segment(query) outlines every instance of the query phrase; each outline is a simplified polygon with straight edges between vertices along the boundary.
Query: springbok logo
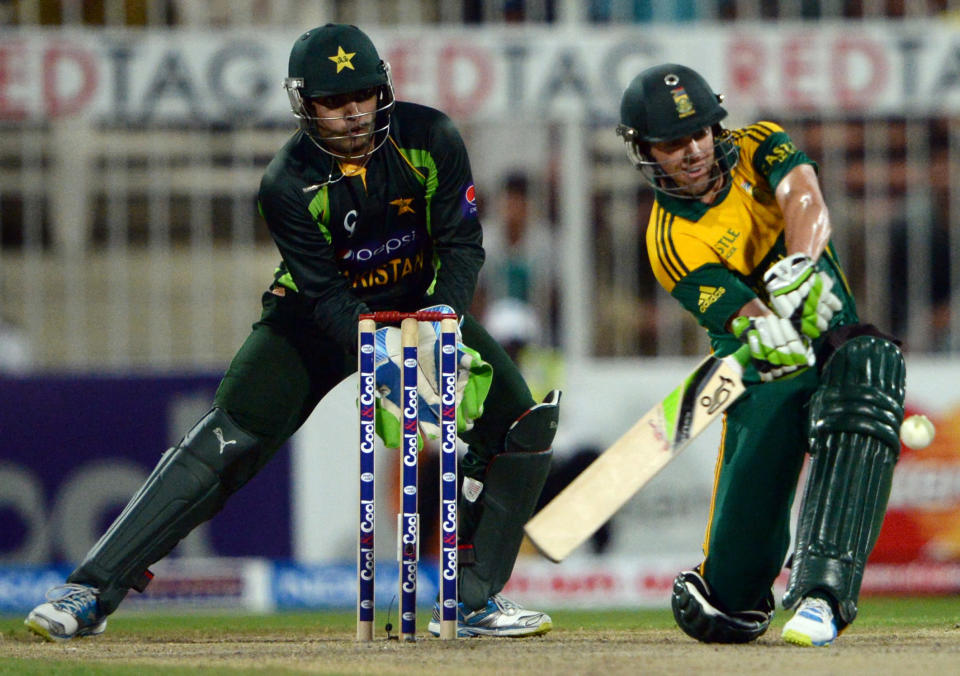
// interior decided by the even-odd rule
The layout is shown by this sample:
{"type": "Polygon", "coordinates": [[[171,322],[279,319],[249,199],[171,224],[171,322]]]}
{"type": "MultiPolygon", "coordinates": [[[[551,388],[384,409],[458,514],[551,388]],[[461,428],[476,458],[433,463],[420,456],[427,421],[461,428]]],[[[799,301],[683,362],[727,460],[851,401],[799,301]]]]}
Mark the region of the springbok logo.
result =
{"type": "Polygon", "coordinates": [[[218,427],[213,429],[213,433],[216,437],[219,443],[220,447],[219,454],[222,455],[226,447],[231,444],[237,444],[237,440],[225,440],[223,435],[222,428],[218,427]]]}

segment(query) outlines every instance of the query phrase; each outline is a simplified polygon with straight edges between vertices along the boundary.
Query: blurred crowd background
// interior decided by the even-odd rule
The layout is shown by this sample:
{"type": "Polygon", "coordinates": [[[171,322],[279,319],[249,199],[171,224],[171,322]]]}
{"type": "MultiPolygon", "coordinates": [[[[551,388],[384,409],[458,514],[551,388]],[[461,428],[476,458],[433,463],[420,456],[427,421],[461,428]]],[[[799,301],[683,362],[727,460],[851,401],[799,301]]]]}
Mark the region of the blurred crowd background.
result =
{"type": "MultiPolygon", "coordinates": [[[[822,94],[809,101],[727,97],[731,126],[769,118],[784,126],[800,148],[818,162],[840,249],[864,318],[903,337],[913,354],[960,351],[960,215],[960,43],[959,0],[583,0],[0,0],[0,370],[16,373],[76,371],[220,370],[245,336],[278,258],[254,204],[261,171],[294,127],[280,87],[288,46],[303,29],[330,21],[355,23],[371,33],[389,61],[402,52],[404,34],[450,37],[469,50],[470,35],[534,55],[545,38],[587,35],[586,48],[558,53],[554,86],[576,96],[581,58],[604,36],[639,45],[641,56],[611,75],[608,91],[621,91],[632,74],[669,56],[650,46],[678,35],[696,45],[696,36],[793,31],[799,43],[828,29],[849,36],[886,34],[908,66],[930,30],[941,31],[936,79],[915,96],[879,105],[820,105],[822,94]],[[267,72],[240,66],[241,93],[210,91],[214,78],[194,75],[190,51],[216,39],[230,46],[266,36],[278,53],[267,72]],[[71,78],[91,80],[82,60],[69,61],[76,44],[102,39],[116,45],[106,49],[112,89],[94,113],[81,111],[71,78]],[[160,53],[146,66],[137,64],[133,45],[140,40],[160,53]],[[210,114],[188,102],[208,97],[224,102],[225,113],[210,114]],[[272,102],[265,108],[244,107],[243,87],[272,102]],[[167,112],[141,102],[152,96],[170,103],[167,112]],[[133,112],[116,107],[139,96],[133,112]]],[[[550,81],[515,104],[509,84],[492,111],[478,114],[419,87],[408,61],[393,65],[398,97],[444,108],[457,121],[472,157],[488,254],[474,311],[518,355],[535,382],[547,384],[566,359],[694,355],[708,349],[702,331],[658,288],[649,271],[642,239],[652,195],[626,161],[615,127],[616,99],[578,107],[547,95],[550,81]]],[[[697,67],[720,56],[690,50],[688,64],[697,67]]],[[[759,65],[779,72],[806,68],[801,61],[759,65]]],[[[208,76],[216,60],[204,57],[208,76]]]]}

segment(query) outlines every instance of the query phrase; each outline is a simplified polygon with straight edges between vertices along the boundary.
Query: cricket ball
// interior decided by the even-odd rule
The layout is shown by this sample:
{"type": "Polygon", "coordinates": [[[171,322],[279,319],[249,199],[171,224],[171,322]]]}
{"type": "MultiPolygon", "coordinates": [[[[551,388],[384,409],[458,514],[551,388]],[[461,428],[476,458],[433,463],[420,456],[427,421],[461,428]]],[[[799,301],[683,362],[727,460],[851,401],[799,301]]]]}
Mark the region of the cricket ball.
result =
{"type": "Polygon", "coordinates": [[[900,440],[909,448],[915,450],[919,450],[928,446],[934,438],[935,434],[935,428],[931,421],[924,415],[912,415],[905,419],[900,428],[900,440]]]}

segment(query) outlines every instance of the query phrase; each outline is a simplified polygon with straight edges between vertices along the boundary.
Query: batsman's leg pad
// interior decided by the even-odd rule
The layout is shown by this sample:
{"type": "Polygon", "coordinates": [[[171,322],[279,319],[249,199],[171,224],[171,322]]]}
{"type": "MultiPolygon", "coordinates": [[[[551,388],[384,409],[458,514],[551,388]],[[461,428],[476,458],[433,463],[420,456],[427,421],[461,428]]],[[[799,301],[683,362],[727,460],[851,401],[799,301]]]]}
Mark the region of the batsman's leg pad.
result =
{"type": "Polygon", "coordinates": [[[903,419],[905,369],[902,353],[895,343],[873,334],[853,338],[838,348],[823,369],[820,386],[811,399],[810,418],[810,444],[811,460],[798,522],[796,543],[788,588],[783,600],[784,607],[791,608],[816,589],[828,592],[837,603],[838,627],[842,629],[856,617],[859,591],[867,558],[876,541],[886,509],[894,470],[900,451],[899,429],[903,419]]]}
{"type": "Polygon", "coordinates": [[[461,499],[461,563],[459,587],[460,599],[470,611],[483,607],[490,596],[501,591],[510,577],[523,537],[523,527],[532,515],[549,472],[552,456],[551,445],[558,427],[560,391],[554,390],[539,404],[531,408],[513,423],[507,433],[504,452],[495,456],[487,469],[479,498],[475,500],[461,499]]]}
{"type": "Polygon", "coordinates": [[[226,498],[249,477],[236,477],[236,465],[248,467],[260,463],[251,463],[249,458],[263,449],[259,439],[242,429],[222,409],[214,408],[197,423],[176,447],[168,450],[120,515],[67,580],[94,585],[100,589],[99,603],[102,611],[108,614],[115,610],[131,587],[142,592],[151,577],[147,567],[162,558],[195,527],[210,518],[221,509],[226,498]]]}
{"type": "Polygon", "coordinates": [[[758,609],[736,612],[727,612],[718,608],[707,583],[697,570],[681,572],[674,581],[671,602],[673,613],[678,626],[690,637],[706,643],[747,643],[760,637],[768,628],[774,613],[774,601],[772,593],[767,594],[758,609]]]}

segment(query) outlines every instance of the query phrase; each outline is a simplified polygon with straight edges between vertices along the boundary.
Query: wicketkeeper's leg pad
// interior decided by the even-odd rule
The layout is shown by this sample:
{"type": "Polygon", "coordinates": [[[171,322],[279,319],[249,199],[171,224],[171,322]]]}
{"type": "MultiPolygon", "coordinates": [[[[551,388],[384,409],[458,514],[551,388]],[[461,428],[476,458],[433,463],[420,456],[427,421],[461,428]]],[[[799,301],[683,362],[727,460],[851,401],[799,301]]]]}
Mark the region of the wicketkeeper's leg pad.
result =
{"type": "Polygon", "coordinates": [[[539,452],[550,448],[557,431],[559,419],[559,404],[561,396],[560,390],[552,390],[541,403],[530,408],[513,423],[507,433],[505,441],[505,452],[509,453],[524,452],[539,452]]]}
{"type": "Polygon", "coordinates": [[[774,613],[774,601],[772,593],[768,594],[757,609],[735,612],[730,612],[720,609],[706,581],[696,570],[681,572],[674,581],[671,599],[671,605],[676,622],[685,633],[693,638],[706,643],[747,643],[760,637],[768,628],[774,613]]]}
{"type": "Polygon", "coordinates": [[[249,478],[251,469],[262,464],[255,456],[260,456],[265,447],[258,438],[239,427],[225,411],[215,407],[197,423],[176,447],[168,450],[120,515],[92,549],[82,563],[68,578],[68,582],[80,582],[98,587],[100,608],[107,614],[114,612],[131,587],[141,592],[152,577],[146,569],[171,551],[177,543],[198,525],[212,517],[221,509],[226,498],[249,478]]]}
{"type": "Polygon", "coordinates": [[[895,343],[880,335],[859,335],[837,348],[823,368],[820,386],[810,401],[810,463],[799,519],[789,585],[783,600],[783,606],[789,609],[816,590],[829,593],[836,603],[838,628],[842,629],[855,618],[860,587],[867,559],[876,541],[886,510],[894,469],[900,452],[899,430],[903,417],[905,366],[901,351],[895,343]]]}
{"type": "Polygon", "coordinates": [[[532,515],[549,472],[552,456],[551,445],[558,426],[560,391],[554,390],[541,403],[531,408],[513,423],[506,436],[505,451],[495,456],[487,468],[479,497],[465,496],[461,499],[461,527],[459,596],[465,607],[471,610],[483,607],[489,597],[501,591],[509,579],[523,539],[523,527],[532,515]]]}

